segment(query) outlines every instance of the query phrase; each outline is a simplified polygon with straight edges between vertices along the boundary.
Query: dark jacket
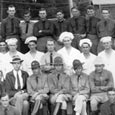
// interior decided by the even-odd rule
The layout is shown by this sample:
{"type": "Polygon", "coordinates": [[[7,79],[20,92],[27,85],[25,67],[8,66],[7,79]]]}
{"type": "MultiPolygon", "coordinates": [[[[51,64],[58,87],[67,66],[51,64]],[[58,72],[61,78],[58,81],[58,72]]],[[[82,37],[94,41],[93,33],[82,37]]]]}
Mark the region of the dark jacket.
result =
{"type": "MultiPolygon", "coordinates": [[[[13,73],[13,71],[12,71],[8,73],[7,72],[6,77],[5,84],[6,90],[11,98],[12,97],[16,94],[14,93],[17,93],[19,90],[15,89],[15,77],[13,73]]],[[[24,84],[22,89],[21,90],[25,90],[26,92],[26,88],[27,84],[26,84],[28,76],[27,72],[23,71],[20,71],[22,72],[23,84],[24,84]]]]}

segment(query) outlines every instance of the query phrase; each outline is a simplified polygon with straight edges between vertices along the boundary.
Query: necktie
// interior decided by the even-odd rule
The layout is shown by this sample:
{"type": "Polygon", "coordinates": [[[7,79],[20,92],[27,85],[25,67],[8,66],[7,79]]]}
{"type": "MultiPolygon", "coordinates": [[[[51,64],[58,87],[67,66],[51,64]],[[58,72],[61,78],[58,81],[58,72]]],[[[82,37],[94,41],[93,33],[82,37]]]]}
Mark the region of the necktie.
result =
{"type": "Polygon", "coordinates": [[[25,33],[28,33],[29,22],[26,22],[26,26],[25,33]]]}
{"type": "Polygon", "coordinates": [[[106,28],[107,24],[107,20],[104,21],[104,25],[106,28]]]}
{"type": "Polygon", "coordinates": [[[50,65],[53,65],[53,53],[50,53],[50,65]]]}
{"type": "Polygon", "coordinates": [[[7,112],[7,108],[5,108],[4,111],[4,115],[8,115],[7,112]]]}
{"type": "Polygon", "coordinates": [[[11,22],[11,33],[15,32],[14,31],[14,19],[12,17],[11,22]]]}
{"type": "Polygon", "coordinates": [[[43,26],[43,30],[45,30],[45,21],[42,21],[43,26]]]}
{"type": "Polygon", "coordinates": [[[19,76],[17,71],[17,82],[18,88],[20,91],[21,87],[19,76]]]}
{"type": "Polygon", "coordinates": [[[60,74],[57,74],[57,78],[59,81],[60,74]]]}
{"type": "Polygon", "coordinates": [[[76,17],[75,22],[76,26],[76,30],[78,30],[78,19],[76,17]]]}
{"type": "Polygon", "coordinates": [[[62,22],[63,21],[59,22],[59,32],[62,33],[62,22]]]}
{"type": "Polygon", "coordinates": [[[92,27],[92,18],[90,18],[89,21],[89,33],[91,31],[92,27]]]}

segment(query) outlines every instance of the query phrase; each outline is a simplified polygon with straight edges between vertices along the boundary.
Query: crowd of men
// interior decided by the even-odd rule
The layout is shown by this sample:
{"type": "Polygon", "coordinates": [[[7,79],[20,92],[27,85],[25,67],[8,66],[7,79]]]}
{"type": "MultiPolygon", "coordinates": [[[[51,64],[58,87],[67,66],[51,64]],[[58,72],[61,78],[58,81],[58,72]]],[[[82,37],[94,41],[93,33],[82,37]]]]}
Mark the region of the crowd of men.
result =
{"type": "Polygon", "coordinates": [[[62,10],[58,10],[56,13],[56,21],[51,21],[47,19],[47,14],[46,9],[42,8],[39,11],[39,21],[35,23],[31,21],[31,15],[30,11],[24,11],[24,21],[20,22],[20,20],[15,16],[16,10],[14,6],[10,5],[7,11],[8,17],[1,22],[1,29],[0,36],[1,34],[0,49],[0,98],[1,102],[0,107],[0,115],[44,115],[48,114],[55,115],[59,114],[66,115],[72,115],[74,110],[75,115],[88,115],[87,102],[90,102],[91,115],[115,115],[115,109],[114,111],[115,103],[115,62],[114,64],[115,53],[114,49],[115,45],[115,22],[110,16],[110,11],[107,9],[102,9],[102,18],[95,17],[95,10],[93,6],[87,6],[87,12],[86,17],[81,16],[79,9],[75,7],[71,8],[71,12],[73,17],[68,19],[64,19],[64,14],[62,10]]]}

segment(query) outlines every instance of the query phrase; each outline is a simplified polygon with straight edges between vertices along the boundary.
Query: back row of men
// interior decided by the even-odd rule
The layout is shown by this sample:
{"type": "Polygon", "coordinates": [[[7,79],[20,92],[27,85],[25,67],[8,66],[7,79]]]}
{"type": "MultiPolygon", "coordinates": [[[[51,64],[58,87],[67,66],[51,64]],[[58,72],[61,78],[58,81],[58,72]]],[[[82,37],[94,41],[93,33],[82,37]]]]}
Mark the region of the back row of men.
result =
{"type": "Polygon", "coordinates": [[[88,6],[87,8],[87,12],[86,17],[81,16],[80,13],[79,9],[78,9],[75,7],[71,8],[71,12],[73,16],[72,18],[68,19],[69,20],[64,19],[64,15],[63,11],[59,10],[57,11],[56,16],[57,17],[56,21],[51,21],[47,19],[47,14],[46,9],[42,8],[39,11],[39,21],[36,23],[30,21],[31,17],[31,15],[29,11],[26,11],[24,14],[24,22],[22,22],[20,23],[19,19],[16,17],[15,16],[16,10],[14,6],[12,5],[11,4],[8,8],[7,13],[8,13],[8,17],[2,21],[1,26],[1,38],[2,40],[6,40],[14,37],[18,39],[18,50],[19,50],[23,53],[27,53],[28,49],[27,45],[24,44],[26,38],[33,35],[37,37],[37,49],[40,51],[45,52],[46,50],[46,42],[48,39],[52,39],[56,41],[56,48],[57,50],[61,48],[64,45],[58,41],[59,36],[62,32],[67,31],[73,33],[75,38],[72,43],[72,46],[78,49],[79,49],[79,40],[84,38],[85,37],[89,38],[92,42],[93,46],[92,44],[91,52],[97,55],[98,52],[102,51],[103,48],[100,42],[100,38],[107,36],[111,36],[113,39],[113,45],[114,47],[115,29],[115,21],[110,18],[110,13],[108,9],[102,9],[102,19],[95,17],[95,11],[93,6],[88,6]]]}

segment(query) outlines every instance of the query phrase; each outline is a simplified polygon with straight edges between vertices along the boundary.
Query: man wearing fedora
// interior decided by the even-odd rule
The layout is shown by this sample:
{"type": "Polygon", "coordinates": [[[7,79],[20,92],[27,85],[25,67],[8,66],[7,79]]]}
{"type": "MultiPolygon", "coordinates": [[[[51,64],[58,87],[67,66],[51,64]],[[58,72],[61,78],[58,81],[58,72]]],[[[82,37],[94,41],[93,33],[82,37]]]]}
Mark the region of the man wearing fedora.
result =
{"type": "Polygon", "coordinates": [[[104,63],[101,57],[97,57],[94,62],[95,68],[96,69],[92,72],[91,73],[89,77],[90,81],[91,94],[90,101],[91,105],[92,115],[98,115],[99,111],[98,110],[98,105],[99,103],[103,103],[107,101],[108,100],[107,91],[108,89],[113,87],[114,86],[112,73],[109,71],[105,69],[104,68],[104,63]]]}
{"type": "Polygon", "coordinates": [[[50,100],[51,104],[55,105],[56,104],[53,114],[53,115],[57,115],[58,111],[61,105],[61,109],[62,115],[66,115],[67,109],[67,101],[70,101],[72,97],[71,98],[70,89],[70,77],[64,73],[63,62],[62,58],[59,56],[58,56],[54,58],[54,66],[55,70],[50,74],[49,73],[48,80],[50,92],[51,96],[50,94],[50,100]]]}
{"type": "Polygon", "coordinates": [[[79,60],[75,59],[73,62],[73,68],[75,72],[71,77],[71,89],[72,87],[71,92],[72,97],[73,95],[73,103],[75,106],[74,110],[76,115],[82,115],[80,114],[84,115],[87,115],[86,108],[86,100],[88,99],[90,90],[89,85],[89,81],[88,77],[90,77],[84,73],[83,72],[83,62],[82,64],[79,60]]]}
{"type": "Polygon", "coordinates": [[[12,98],[11,103],[14,104],[15,107],[19,110],[20,114],[21,115],[28,115],[29,104],[27,100],[28,99],[28,95],[26,89],[26,83],[28,76],[27,72],[21,70],[20,68],[23,61],[23,59],[22,61],[18,55],[17,55],[13,57],[11,64],[12,64],[14,69],[6,74],[6,78],[5,83],[6,90],[8,93],[10,98],[12,98]]]}
{"type": "Polygon", "coordinates": [[[31,63],[31,67],[33,74],[28,78],[27,83],[27,89],[30,96],[31,102],[35,103],[34,104],[34,107],[32,112],[31,115],[35,115],[37,114],[42,115],[44,111],[43,112],[43,107],[44,103],[46,103],[48,98],[49,98],[47,94],[49,91],[47,80],[47,75],[43,73],[42,72],[40,68],[40,65],[38,61],[34,61],[31,63]]]}

